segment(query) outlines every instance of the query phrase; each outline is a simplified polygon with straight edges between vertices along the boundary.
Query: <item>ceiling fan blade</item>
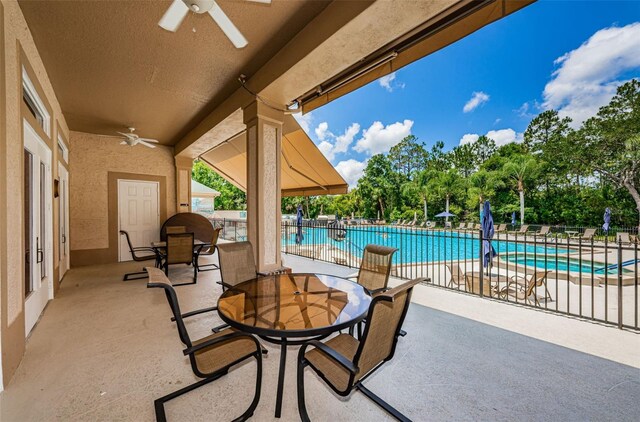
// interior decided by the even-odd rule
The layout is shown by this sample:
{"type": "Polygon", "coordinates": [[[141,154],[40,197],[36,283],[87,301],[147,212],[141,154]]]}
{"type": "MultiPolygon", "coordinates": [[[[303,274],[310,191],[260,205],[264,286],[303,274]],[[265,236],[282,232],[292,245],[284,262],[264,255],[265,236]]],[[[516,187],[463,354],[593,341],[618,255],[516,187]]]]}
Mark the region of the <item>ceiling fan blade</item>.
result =
{"type": "Polygon", "coordinates": [[[128,145],[128,142],[123,140],[124,141],[120,142],[120,145],[128,145]]]}
{"type": "Polygon", "coordinates": [[[159,26],[166,30],[173,32],[177,30],[181,23],[188,13],[189,9],[185,3],[181,0],[174,0],[163,16],[159,22],[159,26]]]}
{"type": "Polygon", "coordinates": [[[139,140],[138,143],[139,144],[143,145],[150,148],[155,148],[155,145],[149,143],[141,140],[139,140]]]}
{"type": "Polygon", "coordinates": [[[245,47],[248,43],[246,39],[238,29],[231,21],[228,17],[214,0],[212,8],[208,12],[214,20],[230,40],[236,48],[241,48],[245,47]]]}
{"type": "Polygon", "coordinates": [[[271,4],[271,0],[246,0],[248,1],[257,3],[270,4],[271,4]]]}
{"type": "Polygon", "coordinates": [[[132,133],[128,133],[116,132],[117,133],[128,138],[132,138],[133,136],[133,134],[132,133]]]}
{"type": "Polygon", "coordinates": [[[141,141],[142,141],[150,143],[159,143],[159,141],[154,139],[144,138],[138,138],[140,142],[141,141]]]}

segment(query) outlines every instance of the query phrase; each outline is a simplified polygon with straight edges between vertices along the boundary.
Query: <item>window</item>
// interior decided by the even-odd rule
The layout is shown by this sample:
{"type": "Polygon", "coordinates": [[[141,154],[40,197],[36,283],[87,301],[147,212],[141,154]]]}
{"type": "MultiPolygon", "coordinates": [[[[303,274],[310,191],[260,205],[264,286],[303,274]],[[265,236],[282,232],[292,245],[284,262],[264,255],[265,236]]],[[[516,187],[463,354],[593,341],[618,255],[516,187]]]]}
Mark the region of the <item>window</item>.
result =
{"type": "Polygon", "coordinates": [[[51,136],[50,128],[51,124],[50,123],[51,119],[49,113],[31,81],[25,68],[22,66],[22,74],[23,100],[29,110],[39,124],[47,135],[51,136]]]}
{"type": "Polygon", "coordinates": [[[58,151],[59,155],[65,163],[68,163],[68,157],[69,151],[62,137],[58,135],[58,151]]]}

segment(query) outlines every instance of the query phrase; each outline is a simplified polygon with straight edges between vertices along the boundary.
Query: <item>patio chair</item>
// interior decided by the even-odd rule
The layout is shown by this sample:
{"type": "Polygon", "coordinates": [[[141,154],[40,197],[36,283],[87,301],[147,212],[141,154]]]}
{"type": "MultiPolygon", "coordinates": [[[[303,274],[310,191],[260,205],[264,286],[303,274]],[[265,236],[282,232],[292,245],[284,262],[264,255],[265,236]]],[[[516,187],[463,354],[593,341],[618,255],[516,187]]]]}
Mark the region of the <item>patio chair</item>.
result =
{"type": "Polygon", "coordinates": [[[616,243],[620,243],[630,245],[636,244],[638,242],[637,238],[633,237],[629,233],[625,232],[618,232],[616,235],[616,243]]]}
{"type": "Polygon", "coordinates": [[[457,229],[460,230],[465,228],[465,223],[459,223],[459,225],[457,229]]]}
{"type": "Polygon", "coordinates": [[[519,230],[515,231],[511,231],[508,233],[515,234],[526,234],[528,230],[529,226],[529,225],[524,224],[526,225],[522,225],[519,230]]]}
{"type": "Polygon", "coordinates": [[[569,238],[582,241],[591,241],[595,235],[596,231],[596,229],[590,228],[591,229],[586,229],[582,235],[578,234],[569,238]]]}
{"type": "Polygon", "coordinates": [[[526,301],[529,305],[531,302],[531,296],[533,296],[535,305],[539,307],[539,298],[536,294],[537,287],[544,287],[545,293],[544,297],[541,298],[545,300],[553,301],[552,297],[547,287],[546,281],[549,271],[538,271],[528,276],[521,276],[515,275],[511,277],[511,281],[499,291],[500,298],[506,299],[509,295],[513,297],[518,301],[526,301]]]}
{"type": "Polygon", "coordinates": [[[503,224],[505,223],[501,224],[494,230],[496,232],[494,233],[506,232],[507,230],[507,224],[503,224]]]}
{"type": "Polygon", "coordinates": [[[187,230],[186,226],[167,226],[165,229],[166,234],[174,234],[185,233],[188,231],[187,230]]]}
{"type": "Polygon", "coordinates": [[[409,421],[406,417],[364,386],[363,382],[386,362],[393,358],[399,335],[410,303],[413,287],[425,279],[414,279],[374,297],[368,311],[366,328],[359,341],[350,334],[340,334],[323,343],[317,340],[309,341],[302,346],[298,355],[297,375],[298,407],[301,420],[306,422],[310,420],[306,409],[304,389],[304,368],[310,366],[330,388],[341,396],[348,396],[354,389],[360,391],[398,420],[409,421]],[[307,352],[308,347],[314,348],[307,352]]]}
{"type": "MultiPolygon", "coordinates": [[[[213,256],[217,248],[217,242],[222,228],[216,228],[213,232],[213,236],[210,243],[206,247],[206,249],[201,249],[197,257],[204,256],[213,256]]],[[[214,263],[200,265],[199,260],[195,262],[197,266],[197,271],[208,271],[212,270],[219,269],[219,266],[214,263]]]]}
{"type": "Polygon", "coordinates": [[[255,262],[252,245],[248,240],[241,242],[225,243],[217,246],[219,258],[221,281],[217,282],[222,286],[223,291],[238,284],[255,278],[259,275],[265,275],[267,274],[258,273],[255,262]]]}
{"type": "Polygon", "coordinates": [[[197,283],[197,269],[198,251],[194,251],[194,233],[174,233],[166,235],[166,249],[161,256],[161,265],[167,277],[169,276],[169,266],[181,264],[192,265],[194,273],[193,282],[174,284],[174,286],[188,285],[197,283]]]}
{"type": "MultiPolygon", "coordinates": [[[[261,389],[262,365],[262,353],[260,344],[252,335],[227,329],[197,340],[192,340],[187,332],[180,309],[176,293],[170,281],[162,271],[156,268],[146,267],[149,277],[148,288],[162,288],[165,293],[178,330],[180,339],[185,347],[183,354],[189,357],[192,371],[201,380],[155,400],[154,405],[157,422],[166,422],[164,403],[218,379],[227,374],[232,367],[251,358],[256,358],[257,370],[254,397],[248,409],[235,420],[244,421],[252,416],[259,402],[261,389]]],[[[238,398],[234,396],[234,402],[238,398]]]]}
{"type": "Polygon", "coordinates": [[[534,236],[543,236],[545,237],[551,234],[550,231],[550,226],[542,226],[540,230],[538,232],[534,233],[534,236]]]}
{"type": "Polygon", "coordinates": [[[446,268],[448,269],[451,274],[451,277],[447,285],[447,287],[453,288],[454,283],[458,288],[462,285],[463,286],[467,286],[467,278],[465,272],[463,272],[459,264],[445,264],[446,268]]]}
{"type": "MultiPolygon", "coordinates": [[[[369,244],[364,249],[358,273],[357,275],[348,276],[347,279],[353,279],[367,290],[374,297],[387,289],[392,263],[392,257],[398,249],[379,245],[369,244]]],[[[362,323],[358,323],[358,334],[360,335],[362,331],[362,323]]]]}
{"type": "MultiPolygon", "coordinates": [[[[132,259],[137,262],[147,261],[152,259],[156,261],[156,267],[158,264],[158,258],[156,254],[154,249],[150,247],[133,247],[130,237],[127,231],[120,230],[120,235],[124,235],[126,239],[132,259]]],[[[123,276],[123,281],[128,281],[133,280],[144,279],[148,277],[147,271],[142,271],[140,272],[128,273],[123,276]]]]}

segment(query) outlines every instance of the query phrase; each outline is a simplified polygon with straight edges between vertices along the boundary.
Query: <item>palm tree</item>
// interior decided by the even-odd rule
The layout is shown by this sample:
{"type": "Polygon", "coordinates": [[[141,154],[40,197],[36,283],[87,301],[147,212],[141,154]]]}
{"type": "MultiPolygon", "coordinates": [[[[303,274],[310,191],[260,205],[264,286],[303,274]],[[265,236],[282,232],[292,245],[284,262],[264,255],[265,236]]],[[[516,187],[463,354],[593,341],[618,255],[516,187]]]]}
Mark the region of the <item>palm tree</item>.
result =
{"type": "Polygon", "coordinates": [[[471,176],[470,181],[471,186],[469,190],[470,200],[471,198],[470,204],[476,205],[476,200],[479,204],[480,214],[482,211],[484,201],[494,196],[496,190],[504,187],[504,183],[496,172],[490,172],[485,170],[481,170],[471,176]]]}
{"type": "Polygon", "coordinates": [[[524,224],[524,194],[526,181],[534,178],[538,170],[538,163],[534,158],[528,155],[516,155],[503,166],[504,173],[509,176],[515,183],[516,190],[518,191],[520,200],[520,220],[521,225],[524,224]]]}
{"type": "MultiPolygon", "coordinates": [[[[448,171],[440,173],[436,178],[431,180],[429,185],[433,189],[440,195],[445,197],[446,204],[445,211],[449,212],[450,199],[464,187],[463,180],[455,170],[448,170],[448,171]]],[[[444,220],[448,222],[448,217],[444,220]]]]}

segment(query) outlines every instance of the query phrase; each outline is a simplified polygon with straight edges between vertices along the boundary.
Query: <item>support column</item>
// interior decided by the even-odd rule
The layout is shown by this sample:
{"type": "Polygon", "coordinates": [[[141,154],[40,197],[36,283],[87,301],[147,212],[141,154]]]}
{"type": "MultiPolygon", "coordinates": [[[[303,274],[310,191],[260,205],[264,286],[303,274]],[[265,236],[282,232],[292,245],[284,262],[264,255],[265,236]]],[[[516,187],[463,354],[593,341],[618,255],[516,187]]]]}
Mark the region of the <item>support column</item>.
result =
{"type": "Polygon", "coordinates": [[[281,266],[281,141],[284,114],[269,107],[256,100],[243,110],[244,114],[244,122],[247,128],[247,236],[253,246],[257,266],[259,271],[268,271],[281,266]]]}
{"type": "Polygon", "coordinates": [[[187,212],[191,212],[191,178],[193,163],[193,159],[185,157],[175,157],[176,173],[176,209],[178,213],[187,212]]]}

